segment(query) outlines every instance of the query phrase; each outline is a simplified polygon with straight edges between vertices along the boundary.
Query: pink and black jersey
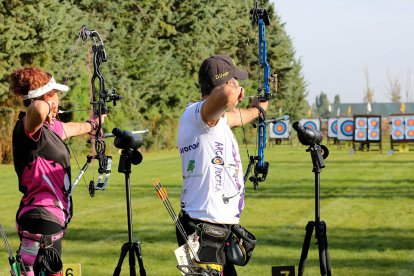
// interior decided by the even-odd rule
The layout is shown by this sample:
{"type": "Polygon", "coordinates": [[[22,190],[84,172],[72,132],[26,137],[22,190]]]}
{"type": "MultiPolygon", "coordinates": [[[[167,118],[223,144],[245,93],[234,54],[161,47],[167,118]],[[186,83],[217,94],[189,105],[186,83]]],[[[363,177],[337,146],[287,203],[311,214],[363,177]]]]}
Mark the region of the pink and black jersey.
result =
{"type": "Polygon", "coordinates": [[[19,184],[19,189],[23,194],[16,216],[17,219],[27,212],[36,209],[41,211],[36,213],[37,218],[54,222],[66,227],[69,222],[72,215],[72,200],[70,195],[71,183],[70,156],[69,150],[62,140],[63,132],[63,127],[61,121],[56,121],[52,124],[44,123],[42,127],[32,136],[27,134],[24,127],[25,113],[21,112],[13,132],[13,152],[15,169],[18,176],[19,184]]]}

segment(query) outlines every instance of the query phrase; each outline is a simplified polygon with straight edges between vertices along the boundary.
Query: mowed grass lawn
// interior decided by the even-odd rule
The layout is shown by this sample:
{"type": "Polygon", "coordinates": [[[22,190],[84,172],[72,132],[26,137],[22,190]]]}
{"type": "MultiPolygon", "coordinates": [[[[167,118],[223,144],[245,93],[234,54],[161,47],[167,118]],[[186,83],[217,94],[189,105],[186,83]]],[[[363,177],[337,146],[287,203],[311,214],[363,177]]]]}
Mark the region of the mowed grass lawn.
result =
{"type": "MultiPolygon", "coordinates": [[[[326,165],[321,174],[321,219],[326,222],[329,247],[333,275],[414,275],[414,152],[403,153],[397,152],[393,155],[376,151],[368,152],[358,152],[354,155],[349,155],[349,149],[330,145],[330,155],[325,161],[326,165]]],[[[294,265],[297,271],[307,222],[315,219],[314,196],[314,177],[310,155],[304,146],[295,144],[291,146],[269,146],[265,153],[270,165],[270,171],[267,180],[254,190],[251,183],[246,184],[246,206],[240,223],[257,236],[258,242],[250,263],[245,267],[238,267],[239,275],[271,275],[271,266],[294,265]]],[[[112,175],[107,189],[90,198],[84,182],[80,182],[74,191],[74,216],[63,242],[63,262],[68,263],[82,263],[82,275],[112,275],[118,261],[122,245],[128,241],[125,187],[125,175],[117,172],[118,162],[116,157],[112,175]]],[[[174,224],[162,203],[156,196],[152,183],[154,179],[159,179],[168,192],[172,203],[178,213],[181,176],[179,153],[175,150],[143,153],[144,159],[141,164],[132,167],[131,184],[133,231],[134,239],[141,241],[143,264],[147,275],[180,275],[173,252],[176,247],[174,224]]],[[[12,165],[1,165],[0,170],[0,222],[5,229],[13,250],[18,248],[18,238],[15,232],[14,219],[20,198],[15,174],[12,165]]],[[[318,249],[313,235],[304,275],[319,275],[318,249]]],[[[6,275],[8,270],[7,254],[1,243],[0,248],[0,275],[6,275]]],[[[128,257],[124,260],[121,275],[129,275],[128,257]]],[[[74,179],[79,171],[76,165],[72,162],[74,179]]],[[[241,150],[245,162],[247,160],[243,144],[241,150]]],[[[91,180],[88,173],[85,178],[91,180]]]]}

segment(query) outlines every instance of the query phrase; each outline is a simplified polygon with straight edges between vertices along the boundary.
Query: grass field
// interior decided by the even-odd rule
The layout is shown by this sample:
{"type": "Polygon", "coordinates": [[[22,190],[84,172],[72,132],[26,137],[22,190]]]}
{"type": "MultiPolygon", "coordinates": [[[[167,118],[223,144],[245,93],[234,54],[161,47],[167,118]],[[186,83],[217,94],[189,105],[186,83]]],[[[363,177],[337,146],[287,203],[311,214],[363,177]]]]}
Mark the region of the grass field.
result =
{"type": "MultiPolygon", "coordinates": [[[[349,155],[349,148],[340,149],[332,145],[330,155],[325,161],[326,165],[321,174],[321,217],[326,223],[332,270],[333,275],[414,275],[414,152],[402,153],[397,152],[393,155],[376,152],[358,152],[354,155],[349,155]]],[[[271,275],[271,266],[298,265],[307,222],[314,219],[314,177],[310,155],[305,151],[307,147],[295,145],[291,146],[269,146],[266,152],[266,158],[270,163],[270,170],[267,181],[259,185],[258,190],[253,189],[251,183],[246,184],[246,206],[240,223],[256,235],[258,242],[250,263],[245,267],[238,267],[239,275],[271,275]]],[[[118,160],[114,160],[115,167],[107,189],[90,198],[83,181],[74,190],[74,216],[63,242],[63,262],[68,263],[81,263],[83,275],[111,275],[118,261],[122,245],[128,240],[124,174],[117,173],[118,160]]],[[[156,196],[151,183],[157,177],[167,190],[174,206],[178,213],[181,179],[179,155],[177,151],[144,153],[144,162],[132,168],[131,187],[133,214],[134,238],[141,240],[142,256],[147,275],[179,275],[173,251],[176,247],[174,225],[162,203],[156,196]]],[[[17,181],[12,165],[1,165],[0,170],[0,222],[5,229],[10,243],[14,250],[18,248],[18,239],[14,225],[14,217],[20,198],[17,188],[17,181]]],[[[304,275],[319,275],[318,250],[313,236],[304,275]]],[[[4,247],[0,244],[0,275],[6,275],[8,270],[7,256],[4,247]]],[[[120,275],[129,275],[128,258],[126,258],[120,275]]],[[[78,170],[73,163],[73,175],[77,176],[78,170]]],[[[242,145],[242,155],[246,158],[242,145]]]]}

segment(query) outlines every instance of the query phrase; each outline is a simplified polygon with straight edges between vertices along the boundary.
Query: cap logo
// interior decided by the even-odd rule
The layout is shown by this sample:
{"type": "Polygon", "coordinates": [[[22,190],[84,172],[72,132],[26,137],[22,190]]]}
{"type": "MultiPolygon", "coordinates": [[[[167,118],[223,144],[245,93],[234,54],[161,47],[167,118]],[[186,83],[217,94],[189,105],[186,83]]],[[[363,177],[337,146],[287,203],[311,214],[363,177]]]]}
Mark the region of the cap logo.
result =
{"type": "Polygon", "coordinates": [[[215,74],[215,78],[216,80],[227,76],[229,75],[229,74],[228,70],[227,72],[220,73],[216,75],[215,74]]]}

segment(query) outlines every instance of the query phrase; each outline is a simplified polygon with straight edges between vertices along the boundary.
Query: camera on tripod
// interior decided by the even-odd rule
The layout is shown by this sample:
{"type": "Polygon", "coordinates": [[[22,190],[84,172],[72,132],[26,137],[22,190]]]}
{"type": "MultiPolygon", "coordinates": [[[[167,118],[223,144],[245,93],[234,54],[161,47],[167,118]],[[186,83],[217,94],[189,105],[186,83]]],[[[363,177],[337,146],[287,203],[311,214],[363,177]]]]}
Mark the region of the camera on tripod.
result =
{"type": "Polygon", "coordinates": [[[317,241],[319,253],[320,271],[322,276],[331,276],[331,268],[325,222],[320,220],[320,175],[321,169],[325,167],[323,159],[326,159],[329,154],[328,148],[320,144],[323,138],[322,134],[319,130],[308,128],[303,126],[298,122],[293,123],[293,127],[297,132],[299,141],[304,145],[306,145],[310,147],[305,151],[310,152],[313,165],[313,171],[315,175],[315,221],[309,221],[306,227],[306,233],[302,249],[298,270],[298,275],[302,276],[304,272],[307,256],[311,241],[311,237],[314,229],[317,241]]]}
{"type": "Polygon", "coordinates": [[[304,145],[310,146],[310,148],[315,147],[317,151],[321,153],[323,159],[327,158],[329,154],[329,149],[325,146],[320,144],[322,141],[323,137],[322,133],[318,130],[302,126],[299,122],[294,122],[292,126],[297,132],[298,138],[300,142],[304,145]]]}
{"type": "MultiPolygon", "coordinates": [[[[116,267],[113,274],[115,276],[119,276],[121,272],[122,264],[126,255],[129,254],[130,275],[136,276],[135,265],[135,257],[137,258],[139,266],[140,275],[145,276],[146,272],[143,263],[140,243],[137,241],[133,241],[132,216],[131,199],[130,182],[131,164],[137,165],[141,163],[143,159],[141,153],[137,150],[143,145],[143,141],[142,137],[129,131],[123,131],[118,128],[114,128],[112,133],[115,137],[114,146],[122,150],[119,163],[118,172],[125,174],[125,183],[126,191],[127,209],[128,231],[128,242],[124,243],[121,249],[121,253],[116,267]]],[[[140,131],[142,134],[148,131],[140,131]]]]}

